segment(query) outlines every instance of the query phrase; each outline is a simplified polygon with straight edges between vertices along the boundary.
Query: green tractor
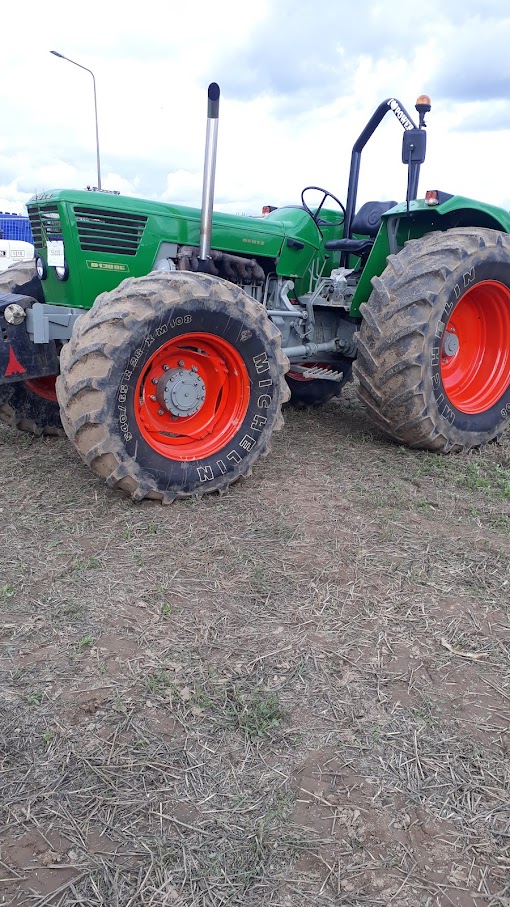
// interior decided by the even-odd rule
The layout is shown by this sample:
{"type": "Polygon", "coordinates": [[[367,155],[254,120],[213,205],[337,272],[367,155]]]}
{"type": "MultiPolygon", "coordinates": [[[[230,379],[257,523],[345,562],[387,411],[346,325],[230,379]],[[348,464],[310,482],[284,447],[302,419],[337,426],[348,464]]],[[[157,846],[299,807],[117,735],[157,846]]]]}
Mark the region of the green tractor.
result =
{"type": "Polygon", "coordinates": [[[250,471],[256,460],[268,452],[272,432],[282,426],[282,405],[292,396],[297,404],[321,403],[336,395],[355,371],[360,397],[379,426],[400,444],[442,452],[464,451],[499,438],[510,423],[510,215],[500,208],[435,190],[418,200],[418,178],[426,147],[425,117],[431,106],[427,95],[417,99],[418,126],[397,99],[382,101],[354,145],[345,207],[332,193],[312,186],[302,191],[301,204],[278,208],[259,218],[212,213],[220,89],[214,82],[209,87],[202,210],[141,200],[102,191],[52,191],[34,196],[27,205],[36,249],[36,274],[20,266],[5,271],[0,281],[0,420],[36,434],[65,432],[91,470],[138,501],[148,497],[166,503],[178,498],[223,490],[250,471]],[[402,158],[408,172],[406,202],[369,202],[356,209],[361,152],[387,112],[392,112],[403,128],[402,158]],[[311,205],[311,189],[320,192],[319,204],[311,205]]]}

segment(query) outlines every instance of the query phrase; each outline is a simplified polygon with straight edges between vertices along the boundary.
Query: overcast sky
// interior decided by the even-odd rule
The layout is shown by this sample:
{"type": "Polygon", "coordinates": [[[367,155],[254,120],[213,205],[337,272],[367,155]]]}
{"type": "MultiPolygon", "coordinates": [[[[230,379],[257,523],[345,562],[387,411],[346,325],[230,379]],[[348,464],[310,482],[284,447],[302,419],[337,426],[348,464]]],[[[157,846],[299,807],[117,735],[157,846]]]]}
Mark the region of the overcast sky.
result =
{"type": "MultiPolygon", "coordinates": [[[[413,117],[416,97],[425,91],[432,97],[432,111],[428,118],[428,150],[419,187],[461,194],[510,208],[510,0],[428,0],[427,4],[396,0],[262,0],[252,4],[238,0],[147,0],[140,4],[103,0],[6,3],[1,8],[2,37],[0,95],[0,211],[23,211],[24,202],[35,192],[64,187],[82,188],[97,181],[92,77],[87,72],[49,54],[52,48],[93,70],[96,77],[103,188],[155,199],[200,206],[208,83],[217,80],[221,88],[218,156],[215,207],[228,212],[258,214],[262,204],[297,204],[302,187],[309,184],[324,186],[345,201],[351,147],[379,102],[394,95],[413,117]]],[[[407,178],[401,160],[401,127],[390,113],[363,154],[359,199],[403,200],[407,178]]]]}

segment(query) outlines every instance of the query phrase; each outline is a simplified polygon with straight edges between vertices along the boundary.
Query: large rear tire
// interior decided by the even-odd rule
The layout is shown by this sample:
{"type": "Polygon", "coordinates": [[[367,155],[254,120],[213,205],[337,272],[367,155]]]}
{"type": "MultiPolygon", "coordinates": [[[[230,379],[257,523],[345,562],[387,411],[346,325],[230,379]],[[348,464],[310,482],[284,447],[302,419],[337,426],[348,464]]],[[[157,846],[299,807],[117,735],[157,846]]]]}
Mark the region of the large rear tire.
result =
{"type": "Polygon", "coordinates": [[[282,426],[281,405],[290,396],[283,377],[289,364],[281,349],[280,334],[261,307],[241,289],[219,278],[182,272],[160,272],[125,281],[113,291],[99,296],[92,309],[77,320],[72,337],[62,351],[57,391],[67,434],[89,467],[112,487],[127,491],[136,502],[148,497],[168,504],[176,498],[223,490],[241,477],[249,475],[255,461],[268,452],[271,433],[282,426]]]}
{"type": "MultiPolygon", "coordinates": [[[[0,421],[18,429],[37,435],[64,435],[55,388],[55,375],[44,378],[1,384],[0,389],[0,421]]],[[[36,273],[34,261],[22,261],[0,273],[0,293],[12,293],[31,296],[40,302],[44,302],[41,283],[36,273]]]]}
{"type": "Polygon", "coordinates": [[[381,277],[374,278],[371,298],[360,308],[363,316],[355,371],[360,383],[359,395],[380,427],[393,438],[410,446],[445,452],[467,450],[499,438],[510,423],[510,236],[493,230],[472,228],[457,228],[408,242],[402,252],[388,258],[388,265],[381,277]]]}

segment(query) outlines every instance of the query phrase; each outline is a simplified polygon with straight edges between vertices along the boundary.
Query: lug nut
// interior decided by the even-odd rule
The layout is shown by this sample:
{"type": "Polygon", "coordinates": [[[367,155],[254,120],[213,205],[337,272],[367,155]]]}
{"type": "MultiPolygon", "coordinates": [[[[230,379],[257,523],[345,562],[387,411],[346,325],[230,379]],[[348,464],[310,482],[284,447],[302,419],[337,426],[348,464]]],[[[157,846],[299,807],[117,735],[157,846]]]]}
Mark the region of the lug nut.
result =
{"type": "Polygon", "coordinates": [[[150,395],[150,400],[154,402],[157,400],[155,399],[157,399],[155,395],[150,395]]]}
{"type": "Polygon", "coordinates": [[[165,371],[169,370],[169,366],[165,364],[165,365],[162,366],[164,371],[165,371]]]}
{"type": "Polygon", "coordinates": [[[196,366],[192,366],[191,370],[192,372],[196,373],[198,372],[198,368],[196,366]]]}
{"type": "Polygon", "coordinates": [[[160,415],[160,416],[164,415],[164,410],[160,409],[158,411],[158,415],[160,415]]]}
{"type": "Polygon", "coordinates": [[[159,383],[159,379],[154,377],[153,379],[152,377],[152,384],[157,385],[159,383]]]}
{"type": "Polygon", "coordinates": [[[178,362],[178,366],[180,367],[184,367],[184,362],[183,360],[179,360],[178,362]]]}

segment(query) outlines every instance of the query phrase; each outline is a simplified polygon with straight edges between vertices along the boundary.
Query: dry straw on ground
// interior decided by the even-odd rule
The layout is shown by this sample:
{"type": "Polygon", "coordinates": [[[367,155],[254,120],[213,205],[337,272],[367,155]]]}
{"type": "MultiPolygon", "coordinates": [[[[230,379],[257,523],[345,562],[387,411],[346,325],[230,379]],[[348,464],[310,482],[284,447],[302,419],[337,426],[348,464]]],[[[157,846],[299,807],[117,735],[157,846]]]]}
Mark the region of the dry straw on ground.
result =
{"type": "Polygon", "coordinates": [[[108,490],[85,469],[65,440],[35,440],[0,425],[2,539],[0,668],[1,700],[0,906],[25,907],[309,907],[379,905],[398,907],[507,907],[510,903],[510,440],[466,456],[444,457],[401,449],[374,432],[351,394],[318,412],[287,412],[286,428],[252,478],[224,496],[162,508],[149,502],[139,507],[108,490]]]}

